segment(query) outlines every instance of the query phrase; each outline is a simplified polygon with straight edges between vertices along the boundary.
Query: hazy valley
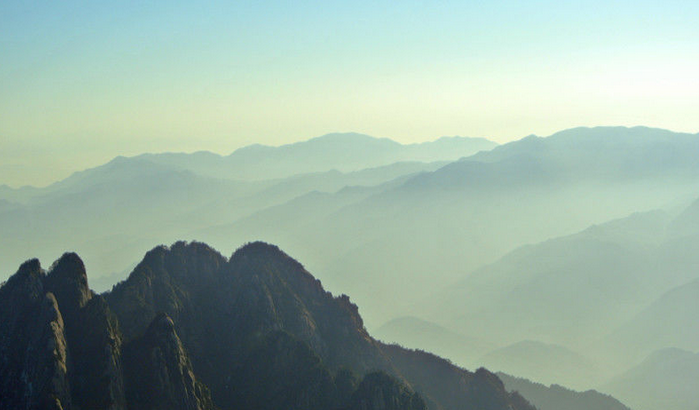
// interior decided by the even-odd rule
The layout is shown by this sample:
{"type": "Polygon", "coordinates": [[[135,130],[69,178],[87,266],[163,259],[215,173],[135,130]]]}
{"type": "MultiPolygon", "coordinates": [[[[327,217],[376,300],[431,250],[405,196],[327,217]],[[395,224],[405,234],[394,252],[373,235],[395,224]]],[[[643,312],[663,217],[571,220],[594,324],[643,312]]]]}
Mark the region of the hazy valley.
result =
{"type": "MultiPolygon", "coordinates": [[[[699,136],[649,128],[600,127],[570,129],[545,138],[530,136],[501,146],[483,139],[444,138],[428,143],[407,145],[357,134],[333,134],[281,147],[250,146],[225,156],[202,152],[191,154],[150,154],[118,158],[43,188],[0,188],[0,262],[6,279],[26,259],[54,260],[68,250],[81,256],[65,256],[47,271],[29,261],[2,287],[4,352],[17,352],[48,340],[59,349],[30,366],[47,366],[52,373],[31,373],[38,380],[62,380],[41,390],[22,393],[36,401],[52,397],[81,409],[95,399],[130,408],[154,408],[146,397],[162,397],[162,404],[189,400],[200,408],[359,408],[377,392],[406,408],[457,409],[529,409],[527,401],[539,409],[693,409],[699,333],[694,324],[699,263],[699,136]],[[235,249],[253,240],[273,243],[304,263],[303,267],[273,246],[257,243],[243,247],[228,259],[201,243],[184,244],[181,240],[205,242],[219,249],[235,249]],[[175,392],[158,376],[161,371],[192,375],[175,392]],[[111,379],[99,388],[84,383],[85,375],[107,371],[111,379]],[[163,361],[139,371],[151,348],[164,352],[163,361]],[[334,294],[348,294],[358,306],[326,293],[304,269],[304,265],[334,294]],[[298,381],[278,378],[299,366],[309,370],[298,381]],[[16,313],[42,317],[36,328],[23,324],[16,313]],[[82,259],[98,293],[88,289],[82,259]],[[92,362],[108,346],[112,356],[92,362]],[[283,351],[287,361],[266,361],[283,351]],[[264,396],[278,382],[278,395],[264,396]]],[[[26,361],[2,364],[3,380],[15,378],[31,364],[26,361]]],[[[3,394],[20,387],[5,385],[3,394]]]]}

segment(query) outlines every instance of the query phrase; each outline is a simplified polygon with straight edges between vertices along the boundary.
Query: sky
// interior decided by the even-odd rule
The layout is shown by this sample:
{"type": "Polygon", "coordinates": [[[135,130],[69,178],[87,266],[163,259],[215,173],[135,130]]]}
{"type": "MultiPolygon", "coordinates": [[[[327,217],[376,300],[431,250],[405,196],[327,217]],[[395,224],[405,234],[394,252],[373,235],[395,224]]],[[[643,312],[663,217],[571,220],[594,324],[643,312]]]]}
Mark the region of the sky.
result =
{"type": "Polygon", "coordinates": [[[699,131],[699,1],[337,1],[298,2],[238,1],[215,2],[97,1],[6,1],[0,2],[0,184],[43,186],[82,169],[103,163],[116,156],[150,152],[207,150],[225,154],[250,143],[280,145],[334,132],[359,132],[407,143],[432,140],[444,135],[481,136],[502,143],[531,134],[545,135],[576,126],[615,125],[643,125],[695,133],[699,131]]]}

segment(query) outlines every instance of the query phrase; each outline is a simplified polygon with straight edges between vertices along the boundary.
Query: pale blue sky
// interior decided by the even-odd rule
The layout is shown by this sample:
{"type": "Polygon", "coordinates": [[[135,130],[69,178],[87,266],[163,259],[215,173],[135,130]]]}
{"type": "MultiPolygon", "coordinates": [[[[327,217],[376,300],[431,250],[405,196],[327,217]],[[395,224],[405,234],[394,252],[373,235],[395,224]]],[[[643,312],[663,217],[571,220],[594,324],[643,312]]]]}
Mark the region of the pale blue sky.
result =
{"type": "Polygon", "coordinates": [[[485,136],[502,143],[532,133],[546,135],[565,128],[582,125],[645,125],[699,133],[699,1],[603,1],[373,2],[139,2],[11,1],[0,2],[0,183],[42,185],[82,168],[102,163],[116,155],[145,152],[210,150],[224,154],[249,143],[283,144],[335,131],[356,131],[406,142],[429,140],[445,135],[485,136]]]}

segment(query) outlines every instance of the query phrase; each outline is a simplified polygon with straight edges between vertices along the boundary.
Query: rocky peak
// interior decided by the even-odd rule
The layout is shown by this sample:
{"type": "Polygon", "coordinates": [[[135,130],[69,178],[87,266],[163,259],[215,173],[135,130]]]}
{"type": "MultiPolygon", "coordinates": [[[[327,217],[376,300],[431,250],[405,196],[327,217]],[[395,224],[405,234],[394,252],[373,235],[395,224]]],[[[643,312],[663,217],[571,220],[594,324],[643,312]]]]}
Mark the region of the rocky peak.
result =
{"type": "Polygon", "coordinates": [[[92,298],[92,291],[89,289],[86,270],[83,262],[77,254],[73,253],[64,253],[51,267],[45,279],[45,286],[47,291],[51,292],[55,295],[62,313],[71,320],[78,310],[83,307],[92,298]]]}
{"type": "Polygon", "coordinates": [[[210,279],[214,273],[219,271],[226,263],[226,259],[217,251],[205,244],[198,242],[191,242],[179,241],[170,246],[160,245],[147,252],[143,260],[137,266],[134,271],[136,275],[167,282],[173,281],[195,287],[210,279]]]}
{"type": "Polygon", "coordinates": [[[67,345],[63,320],[54,295],[50,293],[43,293],[41,281],[42,273],[38,261],[34,260],[25,263],[0,291],[0,408],[53,409],[70,409],[71,403],[69,383],[67,375],[68,362],[67,345]]]}
{"type": "Polygon", "coordinates": [[[7,303],[13,305],[36,301],[43,297],[44,293],[44,288],[43,283],[44,273],[38,259],[32,259],[24,262],[19,268],[15,275],[11,276],[7,281],[0,289],[0,297],[7,300],[7,303]]]}
{"type": "Polygon", "coordinates": [[[39,260],[35,258],[28,260],[21,264],[15,276],[20,277],[31,275],[41,275],[42,270],[41,265],[39,260]]]}
{"type": "Polygon", "coordinates": [[[28,261],[0,289],[0,408],[75,408],[103,410],[179,409],[204,410],[215,408],[205,382],[222,408],[296,409],[341,408],[350,410],[393,409],[422,409],[426,406],[414,392],[418,392],[434,409],[532,410],[528,404],[507,393],[496,376],[484,370],[473,373],[455,367],[443,359],[378,343],[364,329],[356,306],[345,296],[333,297],[302,265],[274,246],[257,241],[238,249],[228,261],[205,244],[178,242],[169,247],[160,246],[149,252],[128,279],[103,296],[94,295],[88,290],[84,265],[75,254],[64,254],[45,275],[37,260],[28,261]],[[22,384],[22,374],[30,375],[32,384],[22,384]],[[387,374],[363,377],[365,374],[378,370],[387,374]]]}
{"type": "Polygon", "coordinates": [[[260,241],[256,241],[244,245],[236,250],[231,257],[229,261],[229,266],[246,271],[250,271],[250,268],[260,268],[265,267],[278,268],[284,268],[285,271],[299,273],[305,272],[308,276],[312,278],[312,276],[306,272],[302,264],[292,258],[276,246],[260,241]]]}
{"type": "Polygon", "coordinates": [[[241,277],[243,283],[259,286],[261,285],[280,295],[293,292],[298,300],[311,303],[322,302],[332,299],[332,295],[324,290],[320,281],[307,271],[303,265],[282,251],[277,246],[258,241],[246,244],[234,252],[229,261],[228,272],[241,277]]]}

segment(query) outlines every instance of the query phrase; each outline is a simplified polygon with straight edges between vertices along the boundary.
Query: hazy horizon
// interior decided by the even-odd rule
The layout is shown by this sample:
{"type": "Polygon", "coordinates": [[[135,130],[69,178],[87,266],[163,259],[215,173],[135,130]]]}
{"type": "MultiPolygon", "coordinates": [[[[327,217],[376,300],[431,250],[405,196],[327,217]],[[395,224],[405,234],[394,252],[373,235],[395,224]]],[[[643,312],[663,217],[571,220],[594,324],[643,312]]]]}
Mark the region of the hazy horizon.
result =
{"type": "Polygon", "coordinates": [[[251,143],[281,145],[340,129],[391,138],[403,143],[431,140],[443,135],[483,136],[502,144],[530,134],[542,135],[577,126],[618,125],[644,125],[684,132],[699,131],[699,92],[697,47],[699,35],[694,28],[698,4],[683,2],[633,2],[573,4],[549,1],[527,3],[502,0],[485,4],[443,2],[438,5],[417,3],[395,5],[384,2],[279,4],[260,2],[252,4],[215,2],[204,5],[176,2],[163,5],[129,2],[114,6],[73,2],[3,3],[0,7],[0,42],[4,61],[0,68],[0,159],[3,182],[15,186],[44,184],[119,155],[132,155],[144,152],[207,150],[224,154],[251,143]]]}
{"type": "MultiPolygon", "coordinates": [[[[558,130],[550,134],[544,135],[533,133],[525,134],[507,141],[502,141],[484,136],[447,135],[416,141],[405,141],[388,136],[380,136],[354,131],[343,131],[329,132],[296,140],[275,144],[254,143],[241,145],[229,151],[219,151],[211,149],[173,150],[169,149],[146,151],[131,150],[127,152],[120,151],[91,156],[83,162],[71,161],[61,169],[61,164],[44,164],[45,168],[50,169],[50,175],[41,175],[33,179],[28,179],[24,182],[17,182],[22,180],[0,180],[0,186],[4,185],[14,189],[26,187],[43,188],[67,178],[75,173],[103,165],[118,157],[131,157],[146,154],[160,154],[165,153],[192,154],[202,152],[207,152],[226,157],[239,149],[257,145],[272,147],[279,147],[307,141],[331,135],[342,134],[352,134],[365,135],[379,139],[388,139],[404,145],[417,144],[436,141],[442,138],[483,138],[501,145],[519,140],[527,136],[549,137],[563,131],[580,128],[602,128],[609,127],[638,128],[663,129],[663,128],[644,125],[617,125],[576,126],[558,130]]],[[[30,158],[31,162],[20,166],[37,166],[40,160],[30,158]]],[[[699,134],[699,132],[671,130],[666,130],[678,133],[699,134]]],[[[35,152],[39,147],[34,147],[35,152]]]]}

